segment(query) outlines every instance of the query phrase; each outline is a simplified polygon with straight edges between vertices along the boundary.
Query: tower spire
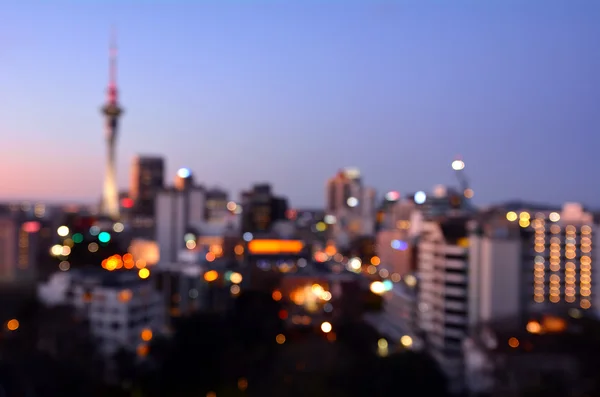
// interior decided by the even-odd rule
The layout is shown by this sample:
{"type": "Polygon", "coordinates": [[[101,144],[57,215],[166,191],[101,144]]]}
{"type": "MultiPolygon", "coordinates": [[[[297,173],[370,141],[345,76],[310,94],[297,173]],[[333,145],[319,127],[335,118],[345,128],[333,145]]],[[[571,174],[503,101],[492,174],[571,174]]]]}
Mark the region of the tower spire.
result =
{"type": "Polygon", "coordinates": [[[111,30],[110,44],[109,53],[109,74],[108,97],[108,102],[111,104],[117,104],[118,99],[117,80],[117,37],[116,28],[113,26],[111,30]]]}

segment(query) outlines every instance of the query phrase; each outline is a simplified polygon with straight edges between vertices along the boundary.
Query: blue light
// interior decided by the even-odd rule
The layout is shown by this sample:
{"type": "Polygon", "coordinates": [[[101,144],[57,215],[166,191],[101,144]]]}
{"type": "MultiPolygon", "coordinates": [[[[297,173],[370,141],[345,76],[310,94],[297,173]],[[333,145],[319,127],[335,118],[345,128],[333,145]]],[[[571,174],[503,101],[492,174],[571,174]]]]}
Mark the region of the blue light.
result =
{"type": "Polygon", "coordinates": [[[399,240],[392,240],[391,245],[392,248],[398,250],[403,251],[407,249],[408,248],[408,244],[406,242],[399,240]]]}
{"type": "Polygon", "coordinates": [[[420,205],[421,204],[425,203],[427,197],[425,192],[422,191],[418,191],[420,192],[415,193],[414,198],[415,203],[420,205]]]}
{"type": "Polygon", "coordinates": [[[383,281],[383,286],[384,284],[385,291],[389,291],[392,290],[393,286],[393,282],[390,280],[387,279],[383,281]]]}
{"type": "Polygon", "coordinates": [[[253,239],[253,237],[252,233],[248,232],[247,232],[243,234],[243,237],[244,241],[249,242],[253,239]]]}
{"type": "Polygon", "coordinates": [[[105,232],[101,232],[98,236],[98,240],[102,243],[107,243],[110,241],[111,237],[109,233],[105,232]]]}

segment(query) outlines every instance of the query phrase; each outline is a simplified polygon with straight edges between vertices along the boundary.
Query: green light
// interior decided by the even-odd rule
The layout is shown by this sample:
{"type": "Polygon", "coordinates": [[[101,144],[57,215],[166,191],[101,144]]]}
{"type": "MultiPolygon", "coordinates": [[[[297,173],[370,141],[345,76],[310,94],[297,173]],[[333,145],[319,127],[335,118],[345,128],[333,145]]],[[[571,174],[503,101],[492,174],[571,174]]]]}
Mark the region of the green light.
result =
{"type": "Polygon", "coordinates": [[[102,243],[107,243],[110,241],[111,237],[109,233],[105,232],[101,232],[98,236],[98,240],[102,243]]]}
{"type": "Polygon", "coordinates": [[[72,236],[73,243],[79,243],[83,242],[83,235],[79,233],[77,233],[72,236]]]}

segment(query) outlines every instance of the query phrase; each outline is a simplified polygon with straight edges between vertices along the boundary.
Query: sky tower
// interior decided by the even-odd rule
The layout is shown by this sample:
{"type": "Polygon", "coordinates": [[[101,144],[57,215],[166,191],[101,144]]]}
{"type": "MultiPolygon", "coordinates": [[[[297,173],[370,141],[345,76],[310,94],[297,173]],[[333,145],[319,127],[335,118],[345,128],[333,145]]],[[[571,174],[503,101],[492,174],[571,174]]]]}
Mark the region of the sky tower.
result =
{"type": "Polygon", "coordinates": [[[102,107],[101,111],[105,118],[105,137],[107,145],[107,157],[106,170],[101,210],[101,213],[115,220],[119,218],[119,196],[116,178],[116,144],[119,118],[123,112],[122,108],[118,105],[118,94],[116,78],[117,74],[117,59],[116,36],[113,30],[110,46],[109,67],[109,82],[107,92],[107,103],[102,107]]]}

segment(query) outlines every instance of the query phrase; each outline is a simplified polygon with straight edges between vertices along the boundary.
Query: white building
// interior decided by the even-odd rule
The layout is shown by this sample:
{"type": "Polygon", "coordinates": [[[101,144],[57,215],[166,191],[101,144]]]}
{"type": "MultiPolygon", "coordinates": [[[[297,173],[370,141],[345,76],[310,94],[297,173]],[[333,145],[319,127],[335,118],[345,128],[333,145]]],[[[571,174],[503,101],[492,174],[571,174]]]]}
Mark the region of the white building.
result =
{"type": "Polygon", "coordinates": [[[332,227],[331,225],[332,238],[340,245],[346,245],[355,237],[374,235],[375,219],[375,190],[364,186],[361,179],[360,172],[356,169],[345,169],[332,178],[328,180],[326,190],[326,211],[327,219],[331,219],[332,227]]]}
{"type": "Polygon", "coordinates": [[[426,336],[429,349],[451,381],[453,391],[459,391],[463,380],[462,343],[475,326],[505,318],[514,318],[546,310],[555,305],[563,305],[586,309],[593,307],[592,263],[596,260],[593,245],[597,227],[593,224],[591,215],[584,212],[579,205],[567,204],[561,213],[553,212],[532,214],[526,210],[505,214],[483,214],[476,221],[465,217],[449,217],[436,221],[426,221],[423,225],[418,254],[419,302],[419,324],[426,336]]]}
{"type": "Polygon", "coordinates": [[[99,340],[99,350],[107,357],[112,355],[122,348],[135,351],[144,348],[153,334],[162,333],[165,327],[164,301],[149,281],[139,279],[136,272],[108,272],[104,270],[96,271],[72,271],[56,274],[47,283],[38,286],[38,294],[41,301],[48,305],[67,304],[84,313],[89,320],[91,333],[99,340]]]}
{"type": "Polygon", "coordinates": [[[508,212],[506,218],[530,233],[523,246],[526,270],[529,274],[525,281],[524,290],[532,307],[555,304],[564,304],[577,305],[584,309],[594,306],[595,288],[593,273],[593,265],[597,259],[595,247],[598,243],[598,226],[594,224],[592,214],[584,211],[581,205],[574,203],[566,203],[561,212],[542,212],[532,213],[526,210],[508,212]]]}

